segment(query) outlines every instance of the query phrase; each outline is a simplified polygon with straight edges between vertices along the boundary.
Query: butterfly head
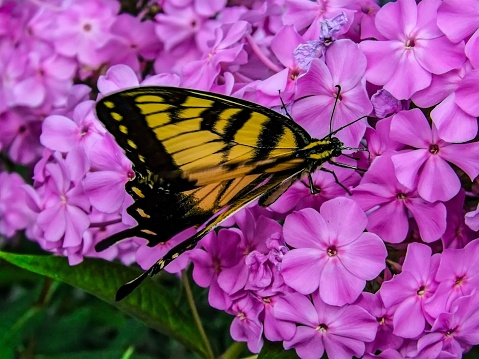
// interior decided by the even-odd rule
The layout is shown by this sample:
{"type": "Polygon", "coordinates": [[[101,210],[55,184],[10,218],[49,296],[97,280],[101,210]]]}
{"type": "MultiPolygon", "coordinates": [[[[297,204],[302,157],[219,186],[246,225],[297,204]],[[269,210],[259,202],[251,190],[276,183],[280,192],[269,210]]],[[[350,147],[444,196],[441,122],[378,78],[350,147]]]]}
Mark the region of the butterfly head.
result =
{"type": "Polygon", "coordinates": [[[320,140],[315,139],[311,140],[313,141],[303,148],[303,156],[310,160],[317,161],[321,163],[325,162],[331,159],[331,158],[341,156],[344,145],[338,138],[334,137],[326,137],[320,140]]]}

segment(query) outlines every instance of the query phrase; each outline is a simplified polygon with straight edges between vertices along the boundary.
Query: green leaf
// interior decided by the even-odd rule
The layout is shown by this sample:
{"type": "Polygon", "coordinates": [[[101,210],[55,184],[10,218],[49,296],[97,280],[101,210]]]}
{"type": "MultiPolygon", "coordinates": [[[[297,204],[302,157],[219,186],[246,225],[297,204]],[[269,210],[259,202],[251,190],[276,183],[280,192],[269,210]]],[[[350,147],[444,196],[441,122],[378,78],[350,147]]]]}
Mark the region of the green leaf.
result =
{"type": "Polygon", "coordinates": [[[14,358],[15,349],[31,332],[37,328],[44,318],[45,314],[43,308],[35,303],[38,296],[39,290],[36,288],[24,293],[13,301],[2,303],[3,309],[0,313],[0,339],[1,357],[6,359],[9,358],[14,358]]]}
{"type": "Polygon", "coordinates": [[[73,353],[69,353],[45,356],[41,355],[36,356],[35,359],[89,359],[93,358],[98,359],[151,359],[155,359],[150,356],[144,355],[134,354],[134,353],[126,357],[123,352],[116,350],[109,350],[107,351],[85,351],[73,353]]]}
{"type": "Polygon", "coordinates": [[[262,349],[258,356],[258,359],[297,359],[298,357],[295,351],[291,349],[286,351],[283,347],[282,343],[278,342],[273,342],[265,341],[262,349]]]}
{"type": "Polygon", "coordinates": [[[71,267],[66,258],[53,256],[24,255],[0,252],[0,257],[17,266],[68,284],[81,289],[117,307],[121,310],[143,322],[148,326],[174,338],[191,350],[199,354],[203,357],[207,357],[207,352],[194,323],[191,317],[180,309],[174,304],[174,300],[168,291],[148,277],[141,286],[125,299],[115,303],[114,298],[117,288],[138,275],[137,271],[119,264],[102,260],[86,259],[79,265],[71,267]]]}

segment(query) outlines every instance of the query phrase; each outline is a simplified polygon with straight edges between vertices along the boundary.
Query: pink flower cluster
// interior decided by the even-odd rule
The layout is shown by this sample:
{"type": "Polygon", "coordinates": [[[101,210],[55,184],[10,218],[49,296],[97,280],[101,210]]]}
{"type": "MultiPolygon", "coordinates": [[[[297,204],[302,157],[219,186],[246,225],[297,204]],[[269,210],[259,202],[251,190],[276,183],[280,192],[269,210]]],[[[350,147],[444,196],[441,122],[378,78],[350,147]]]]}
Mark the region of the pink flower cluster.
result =
{"type": "Polygon", "coordinates": [[[146,6],[122,13],[116,0],[22,2],[6,0],[0,2],[0,150],[8,160],[0,163],[0,234],[12,238],[21,229],[45,250],[67,256],[73,266],[86,256],[139,264],[146,269],[175,245],[195,233],[192,228],[151,249],[140,238],[133,238],[97,254],[95,244],[114,233],[136,225],[124,210],[133,202],[123,187],[134,175],[130,162],[94,115],[94,97],[143,84],[188,87],[243,98],[268,107],[280,107],[282,97],[294,119],[314,137],[321,138],[330,133],[330,118],[336,102],[332,130],[349,124],[361,116],[369,116],[336,133],[345,146],[366,145],[371,156],[339,157],[336,162],[363,168],[364,172],[328,165],[324,168],[335,173],[342,187],[329,172],[318,171],[311,176],[319,194],[311,195],[307,180],[298,181],[268,209],[253,206],[243,210],[166,268],[175,273],[193,262],[193,278],[201,287],[209,287],[209,304],[234,316],[230,333],[235,340],[246,341],[251,352],[260,352],[264,339],[283,342],[285,349],[294,348],[301,358],[319,358],[325,353],[332,358],[458,358],[479,342],[479,216],[478,198],[479,150],[478,134],[479,98],[479,8],[476,0],[397,0],[380,8],[373,0],[255,0],[233,1],[169,0],[144,2],[146,6]],[[13,163],[31,167],[33,182],[27,182],[11,170],[13,163]],[[342,88],[337,102],[337,85],[342,88]]]}

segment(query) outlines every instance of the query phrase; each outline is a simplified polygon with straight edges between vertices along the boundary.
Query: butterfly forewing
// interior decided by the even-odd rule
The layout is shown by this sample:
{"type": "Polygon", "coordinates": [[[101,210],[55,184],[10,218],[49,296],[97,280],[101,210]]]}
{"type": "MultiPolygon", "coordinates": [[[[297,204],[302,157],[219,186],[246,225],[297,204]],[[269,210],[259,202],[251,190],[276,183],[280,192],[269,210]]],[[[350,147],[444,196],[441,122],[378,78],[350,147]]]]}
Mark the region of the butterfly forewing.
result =
{"type": "MultiPolygon", "coordinates": [[[[281,164],[280,170],[285,170],[287,166],[284,159],[294,156],[298,148],[302,148],[310,142],[310,137],[302,128],[283,116],[269,109],[247,102],[213,94],[184,89],[155,87],[143,87],[125,91],[105,97],[97,104],[97,114],[133,163],[137,172],[145,174],[151,172],[157,178],[162,179],[162,186],[171,186],[170,190],[181,191],[219,181],[217,175],[222,174],[222,179],[233,178],[253,172],[258,173],[258,163],[263,161],[262,170],[281,164]]],[[[300,165],[300,160],[296,159],[288,165],[293,168],[300,165]]]]}

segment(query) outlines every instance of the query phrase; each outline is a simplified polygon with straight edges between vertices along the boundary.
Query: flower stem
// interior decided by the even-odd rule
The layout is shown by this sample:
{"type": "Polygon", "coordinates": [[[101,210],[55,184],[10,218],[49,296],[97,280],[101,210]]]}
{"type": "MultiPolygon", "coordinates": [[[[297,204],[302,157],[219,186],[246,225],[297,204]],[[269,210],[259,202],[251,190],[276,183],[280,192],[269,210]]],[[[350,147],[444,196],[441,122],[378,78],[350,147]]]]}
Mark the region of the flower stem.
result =
{"type": "Polygon", "coordinates": [[[235,342],[230,346],[229,346],[225,352],[218,358],[221,359],[234,359],[239,358],[241,354],[246,348],[246,343],[242,342],[235,342]]]}
{"type": "Polygon", "coordinates": [[[194,299],[189,281],[187,274],[185,270],[183,270],[181,275],[182,281],[184,286],[188,304],[191,310],[194,320],[199,331],[201,337],[205,345],[207,352],[209,358],[213,359],[214,355],[209,341],[205,331],[198,313],[194,299]]]}

